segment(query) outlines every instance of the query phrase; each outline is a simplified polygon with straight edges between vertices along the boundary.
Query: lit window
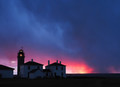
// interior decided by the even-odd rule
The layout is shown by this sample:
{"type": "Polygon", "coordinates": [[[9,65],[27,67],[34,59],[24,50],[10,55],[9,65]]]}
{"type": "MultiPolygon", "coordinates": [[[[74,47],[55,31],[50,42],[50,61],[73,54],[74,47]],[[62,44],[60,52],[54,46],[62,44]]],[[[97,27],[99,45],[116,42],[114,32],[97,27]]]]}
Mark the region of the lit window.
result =
{"type": "Polygon", "coordinates": [[[19,55],[22,56],[22,54],[19,55]]]}

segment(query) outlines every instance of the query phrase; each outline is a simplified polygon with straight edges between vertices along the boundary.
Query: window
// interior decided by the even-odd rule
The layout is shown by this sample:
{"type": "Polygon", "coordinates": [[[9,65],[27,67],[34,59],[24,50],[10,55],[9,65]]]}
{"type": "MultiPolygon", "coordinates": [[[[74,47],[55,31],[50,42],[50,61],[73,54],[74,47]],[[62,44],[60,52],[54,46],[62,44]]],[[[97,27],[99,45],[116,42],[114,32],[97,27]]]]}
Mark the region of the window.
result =
{"type": "Polygon", "coordinates": [[[58,70],[58,67],[56,65],[56,70],[58,70]]]}
{"type": "Polygon", "coordinates": [[[37,69],[40,69],[39,65],[38,67],[37,65],[37,69]]]}
{"type": "Polygon", "coordinates": [[[61,67],[61,70],[63,70],[63,67],[61,67]]]}
{"type": "Polygon", "coordinates": [[[0,73],[0,78],[1,80],[2,76],[0,73]]]}
{"type": "Polygon", "coordinates": [[[46,76],[48,76],[48,73],[46,73],[46,76]]]}
{"type": "Polygon", "coordinates": [[[56,73],[54,73],[55,78],[56,77],[56,73]]]}
{"type": "Polygon", "coordinates": [[[28,70],[30,70],[30,66],[28,66],[28,70]]]}
{"type": "Polygon", "coordinates": [[[63,71],[61,74],[62,78],[63,76],[63,71]]]}
{"type": "Polygon", "coordinates": [[[28,77],[29,79],[30,74],[28,71],[28,77]]]}

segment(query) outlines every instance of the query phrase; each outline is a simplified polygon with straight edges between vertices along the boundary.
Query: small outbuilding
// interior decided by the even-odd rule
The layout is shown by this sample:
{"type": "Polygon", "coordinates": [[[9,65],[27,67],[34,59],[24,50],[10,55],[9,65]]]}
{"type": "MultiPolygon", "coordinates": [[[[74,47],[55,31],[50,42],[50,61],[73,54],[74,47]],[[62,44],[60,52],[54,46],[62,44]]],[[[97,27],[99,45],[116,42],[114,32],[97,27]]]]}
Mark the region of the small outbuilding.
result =
{"type": "Polygon", "coordinates": [[[0,65],[0,78],[13,78],[13,71],[14,69],[10,67],[2,65],[0,65]]]}

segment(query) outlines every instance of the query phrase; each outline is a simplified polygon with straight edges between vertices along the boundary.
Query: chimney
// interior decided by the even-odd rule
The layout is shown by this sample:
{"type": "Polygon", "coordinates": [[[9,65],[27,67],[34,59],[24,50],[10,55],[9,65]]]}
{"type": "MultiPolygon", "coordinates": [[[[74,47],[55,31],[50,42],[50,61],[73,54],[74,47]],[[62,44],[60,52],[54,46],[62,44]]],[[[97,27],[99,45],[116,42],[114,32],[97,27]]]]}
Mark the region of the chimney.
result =
{"type": "Polygon", "coordinates": [[[61,60],[60,63],[61,65],[61,60]]]}
{"type": "Polygon", "coordinates": [[[58,59],[56,62],[58,63],[58,59]]]}
{"type": "Polygon", "coordinates": [[[33,59],[31,59],[31,62],[33,62],[33,59]]]}
{"type": "Polygon", "coordinates": [[[50,64],[50,60],[48,60],[48,66],[50,64]]]}

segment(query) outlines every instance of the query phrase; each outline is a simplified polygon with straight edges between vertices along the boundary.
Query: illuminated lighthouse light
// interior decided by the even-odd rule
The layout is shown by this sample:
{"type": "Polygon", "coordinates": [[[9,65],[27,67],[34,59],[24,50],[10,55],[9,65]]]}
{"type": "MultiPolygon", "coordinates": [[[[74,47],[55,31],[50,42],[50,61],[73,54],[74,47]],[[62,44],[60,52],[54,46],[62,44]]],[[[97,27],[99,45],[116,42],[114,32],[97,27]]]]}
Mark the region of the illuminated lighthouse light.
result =
{"type": "Polygon", "coordinates": [[[19,55],[22,56],[22,54],[19,55]]]}

